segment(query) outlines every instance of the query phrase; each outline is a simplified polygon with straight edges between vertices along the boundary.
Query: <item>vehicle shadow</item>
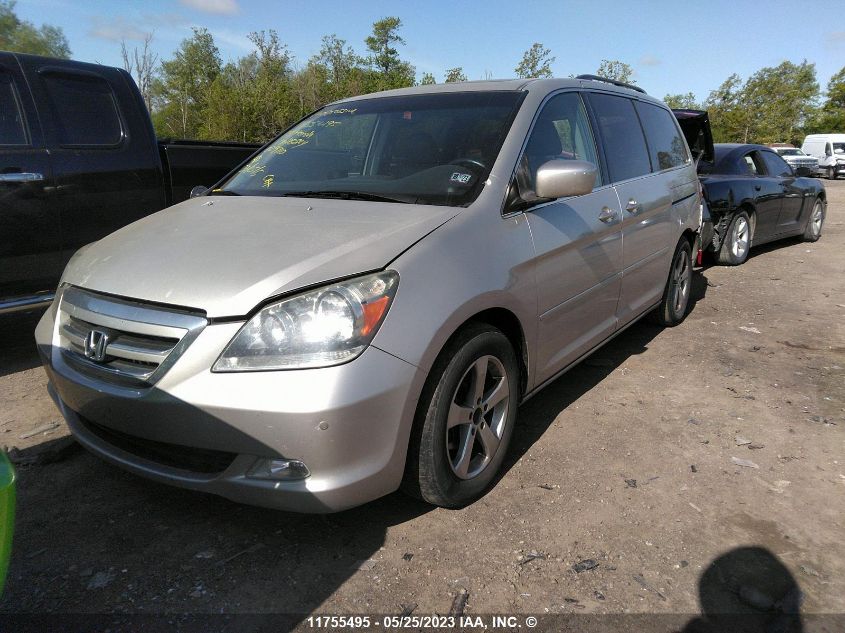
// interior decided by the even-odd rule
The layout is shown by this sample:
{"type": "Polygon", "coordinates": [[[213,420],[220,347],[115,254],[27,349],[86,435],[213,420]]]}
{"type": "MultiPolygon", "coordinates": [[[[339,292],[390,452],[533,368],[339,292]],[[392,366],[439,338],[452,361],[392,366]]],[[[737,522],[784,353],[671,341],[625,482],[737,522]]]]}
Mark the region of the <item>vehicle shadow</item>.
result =
{"type": "Polygon", "coordinates": [[[802,237],[796,236],[767,243],[760,246],[754,246],[749,253],[748,259],[751,259],[765,255],[774,251],[778,251],[792,246],[796,246],[809,243],[804,241],[802,237]]]}
{"type": "MultiPolygon", "coordinates": [[[[6,589],[0,604],[0,627],[17,617],[39,630],[56,630],[69,614],[93,614],[76,619],[82,630],[94,630],[115,620],[102,615],[123,616],[128,630],[154,629],[164,621],[149,621],[149,614],[191,617],[204,614],[236,614],[243,610],[268,616],[246,618],[237,630],[255,630],[274,623],[276,630],[290,630],[335,593],[354,573],[365,573],[380,564],[394,567],[394,561],[382,562],[387,553],[381,552],[389,528],[430,512],[432,507],[397,493],[355,509],[331,515],[303,515],[236,504],[225,499],[152,482],[120,470],[81,450],[59,463],[18,468],[18,496],[15,537],[6,589]]],[[[217,630],[223,619],[205,620],[202,630],[217,630]]],[[[402,552],[390,553],[401,561],[402,552]]]]}
{"type": "MultiPolygon", "coordinates": [[[[518,414],[517,425],[508,454],[496,481],[501,479],[543,435],[559,414],[608,377],[629,358],[647,351],[649,343],[665,329],[644,318],[562,375],[521,406],[518,414]]],[[[695,308],[695,304],[705,298],[707,287],[706,269],[696,269],[693,273],[690,312],[695,308]]]]}
{"type": "Polygon", "coordinates": [[[690,620],[681,633],[801,633],[804,629],[800,608],[804,597],[797,581],[775,554],[763,547],[751,546],[735,548],[714,559],[701,575],[698,586],[701,615],[690,620]]]}
{"type": "Polygon", "coordinates": [[[41,364],[38,355],[34,337],[34,331],[43,311],[3,317],[0,323],[0,365],[0,377],[37,367],[41,364]]]}

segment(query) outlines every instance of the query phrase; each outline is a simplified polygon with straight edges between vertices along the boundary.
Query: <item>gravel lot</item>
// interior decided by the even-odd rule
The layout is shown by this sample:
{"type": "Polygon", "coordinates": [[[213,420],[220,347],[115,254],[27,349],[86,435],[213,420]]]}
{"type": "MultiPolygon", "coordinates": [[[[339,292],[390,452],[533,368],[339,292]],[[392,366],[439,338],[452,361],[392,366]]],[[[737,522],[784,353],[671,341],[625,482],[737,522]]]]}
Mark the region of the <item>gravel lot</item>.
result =
{"type": "Polygon", "coordinates": [[[824,181],[830,201],[823,238],[816,245],[790,240],[755,249],[744,267],[707,267],[696,274],[696,304],[686,322],[672,330],[639,323],[523,406],[504,475],[487,497],[460,511],[433,509],[397,494],[354,510],[330,516],[302,516],[249,507],[149,482],[118,470],[61,439],[68,433],[45,390],[46,380],[32,343],[33,318],[3,324],[0,370],[0,444],[14,448],[19,472],[17,530],[6,592],[0,603],[2,613],[384,613],[445,614],[465,601],[464,614],[646,613],[679,615],[680,626],[695,616],[706,620],[719,610],[787,612],[801,590],[804,630],[836,630],[812,614],[845,612],[845,207],[845,181],[824,181]]]}

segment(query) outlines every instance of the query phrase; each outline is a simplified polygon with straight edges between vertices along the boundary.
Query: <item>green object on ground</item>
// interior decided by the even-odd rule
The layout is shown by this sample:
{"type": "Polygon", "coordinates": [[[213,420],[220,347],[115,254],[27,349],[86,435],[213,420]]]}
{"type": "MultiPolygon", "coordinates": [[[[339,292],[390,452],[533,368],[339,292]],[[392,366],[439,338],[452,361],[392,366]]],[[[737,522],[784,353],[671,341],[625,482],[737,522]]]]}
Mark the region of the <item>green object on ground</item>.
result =
{"type": "Polygon", "coordinates": [[[14,524],[15,502],[15,472],[5,452],[0,450],[0,596],[4,587],[11,552],[14,524]]]}

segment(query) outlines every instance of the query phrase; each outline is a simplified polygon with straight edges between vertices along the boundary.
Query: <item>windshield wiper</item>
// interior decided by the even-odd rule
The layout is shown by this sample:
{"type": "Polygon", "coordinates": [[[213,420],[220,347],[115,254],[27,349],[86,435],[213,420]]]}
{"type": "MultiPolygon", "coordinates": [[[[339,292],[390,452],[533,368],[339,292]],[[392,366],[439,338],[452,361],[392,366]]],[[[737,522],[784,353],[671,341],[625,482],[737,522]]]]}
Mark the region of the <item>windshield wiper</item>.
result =
{"type": "Polygon", "coordinates": [[[222,189],[218,190],[213,190],[204,195],[217,196],[240,196],[241,194],[231,190],[225,190],[222,189]]]}
{"type": "Polygon", "coordinates": [[[361,200],[383,202],[389,202],[408,203],[408,201],[381,195],[366,192],[356,191],[332,190],[319,191],[315,190],[309,190],[307,191],[297,191],[285,192],[279,195],[284,197],[322,198],[331,199],[356,200],[361,200]]]}

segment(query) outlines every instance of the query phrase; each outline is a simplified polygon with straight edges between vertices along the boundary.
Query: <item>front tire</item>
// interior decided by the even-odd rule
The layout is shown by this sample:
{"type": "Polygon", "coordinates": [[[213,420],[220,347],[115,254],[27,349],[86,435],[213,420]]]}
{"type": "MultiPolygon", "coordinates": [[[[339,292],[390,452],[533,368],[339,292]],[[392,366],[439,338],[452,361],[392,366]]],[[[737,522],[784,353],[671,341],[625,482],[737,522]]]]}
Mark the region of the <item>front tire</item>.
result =
{"type": "Polygon", "coordinates": [[[803,237],[804,241],[813,242],[818,241],[821,237],[823,225],[825,218],[825,211],[823,203],[820,199],[816,199],[811,213],[807,223],[803,237]]]}
{"type": "Polygon", "coordinates": [[[836,167],[830,166],[832,167],[828,167],[827,171],[827,175],[828,179],[832,180],[836,180],[837,176],[836,167]]]}
{"type": "Polygon", "coordinates": [[[747,260],[750,248],[752,233],[751,222],[748,214],[744,211],[738,211],[731,222],[729,229],[718,253],[718,263],[724,265],[741,265],[747,260]]]}
{"type": "Polygon", "coordinates": [[[403,490],[432,504],[449,508],[461,507],[481,496],[493,481],[507,452],[516,418],[519,395],[519,365],[513,348],[506,336],[496,328],[485,324],[474,324],[459,333],[441,354],[434,366],[422,395],[409,448],[403,490]]]}
{"type": "Polygon", "coordinates": [[[691,247],[689,242],[686,238],[682,237],[676,248],[672,261],[669,274],[660,305],[654,312],[654,320],[660,325],[667,327],[672,327],[682,322],[688,313],[692,286],[692,266],[691,247]]]}

